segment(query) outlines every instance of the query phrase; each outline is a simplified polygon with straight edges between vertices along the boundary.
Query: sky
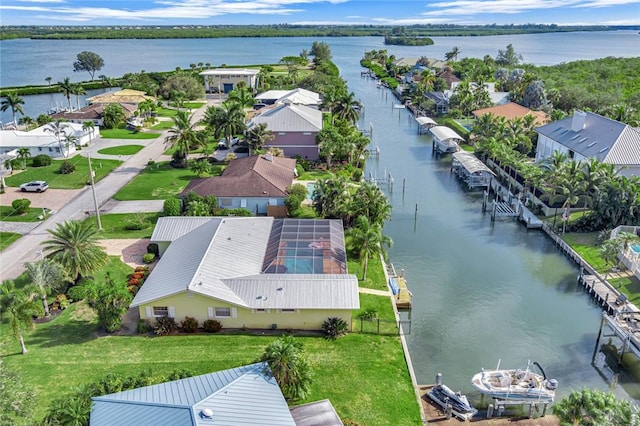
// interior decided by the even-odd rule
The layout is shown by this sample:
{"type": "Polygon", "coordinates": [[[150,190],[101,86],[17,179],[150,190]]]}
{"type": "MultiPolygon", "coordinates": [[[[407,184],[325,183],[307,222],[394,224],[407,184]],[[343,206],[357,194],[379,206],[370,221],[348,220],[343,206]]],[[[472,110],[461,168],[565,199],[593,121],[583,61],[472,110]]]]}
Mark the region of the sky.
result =
{"type": "Polygon", "coordinates": [[[234,25],[247,24],[310,24],[314,25],[349,24],[406,25],[421,24],[524,24],[528,23],[568,25],[640,25],[640,0],[398,0],[159,0],[1,0],[0,5],[0,25],[7,25],[234,25]]]}

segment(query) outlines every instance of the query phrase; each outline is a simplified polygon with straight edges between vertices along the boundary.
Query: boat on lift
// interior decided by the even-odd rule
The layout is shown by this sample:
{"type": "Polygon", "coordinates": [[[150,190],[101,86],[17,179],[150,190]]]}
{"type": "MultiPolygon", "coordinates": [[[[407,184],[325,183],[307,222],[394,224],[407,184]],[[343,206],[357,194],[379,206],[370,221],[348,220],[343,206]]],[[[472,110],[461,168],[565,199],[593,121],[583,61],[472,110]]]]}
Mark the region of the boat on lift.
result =
{"type": "Polygon", "coordinates": [[[436,377],[436,383],[427,394],[429,398],[442,408],[445,413],[450,405],[451,409],[451,414],[456,417],[464,421],[471,419],[478,411],[469,402],[466,396],[459,392],[455,392],[442,383],[442,374],[438,373],[436,377]]]}
{"type": "Polygon", "coordinates": [[[557,379],[548,379],[541,366],[536,362],[528,361],[526,368],[512,369],[500,369],[500,360],[495,370],[484,370],[474,375],[471,381],[472,385],[480,392],[500,400],[531,402],[550,403],[554,401],[555,394],[558,384],[557,379]],[[541,374],[535,372],[531,370],[532,365],[537,366],[540,370],[541,374]]]}

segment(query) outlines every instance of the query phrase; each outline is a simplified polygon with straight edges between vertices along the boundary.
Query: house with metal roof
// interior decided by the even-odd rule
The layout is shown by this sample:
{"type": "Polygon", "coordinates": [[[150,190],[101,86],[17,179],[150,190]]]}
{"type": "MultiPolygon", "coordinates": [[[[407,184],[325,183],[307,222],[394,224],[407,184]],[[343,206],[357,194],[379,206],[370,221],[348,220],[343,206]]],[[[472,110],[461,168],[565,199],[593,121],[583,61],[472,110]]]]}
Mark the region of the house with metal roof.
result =
{"type": "Polygon", "coordinates": [[[92,398],[93,402],[90,418],[90,426],[146,426],[152,426],[262,425],[295,426],[296,424],[285,399],[275,379],[265,372],[266,364],[258,363],[240,367],[139,388],[92,398]]]}
{"type": "Polygon", "coordinates": [[[46,130],[48,125],[41,126],[35,129],[29,131],[11,130],[0,130],[0,154],[10,152],[20,148],[28,148],[32,157],[43,154],[47,155],[53,158],[69,157],[76,152],[76,147],[86,145],[91,141],[91,129],[83,129],[83,125],[78,123],[64,122],[61,127],[60,139],[50,132],[46,130]],[[73,143],[67,142],[73,140],[73,143]]]}
{"type": "Polygon", "coordinates": [[[573,116],[535,128],[538,135],[536,155],[536,161],[540,162],[553,155],[554,151],[566,153],[570,159],[578,161],[586,160],[593,158],[605,163],[615,164],[618,174],[626,176],[640,176],[640,128],[635,128],[628,125],[591,112],[575,110],[573,116]]]}
{"type": "Polygon", "coordinates": [[[208,220],[183,217],[162,217],[158,222],[150,241],[166,248],[155,267],[135,297],[131,305],[138,308],[141,319],[152,321],[157,317],[168,316],[181,320],[186,316],[194,317],[201,323],[209,318],[219,320],[225,328],[241,328],[272,329],[277,328],[319,330],[327,317],[339,317],[350,323],[353,309],[359,309],[358,282],[355,276],[347,273],[343,228],[340,220],[320,219],[276,219],[269,217],[213,217],[208,220]]]}
{"type": "Polygon", "coordinates": [[[322,102],[322,98],[318,93],[301,88],[297,88],[292,90],[270,90],[257,95],[255,98],[256,102],[265,105],[271,105],[279,103],[285,103],[287,102],[292,104],[308,106],[314,108],[319,108],[322,102]]]}
{"type": "MultiPolygon", "coordinates": [[[[103,119],[104,109],[109,104],[101,103],[94,103],[73,111],[60,111],[50,116],[54,121],[59,119],[71,122],[78,123],[91,122],[96,126],[103,126],[103,119]]],[[[123,103],[121,105],[126,119],[132,117],[137,109],[137,104],[123,103]]]]}
{"type": "Polygon", "coordinates": [[[279,157],[266,154],[235,159],[231,161],[221,175],[212,177],[195,179],[190,182],[181,194],[182,198],[192,191],[202,196],[214,195],[218,200],[219,207],[227,209],[244,208],[258,215],[279,215],[285,205],[285,201],[288,195],[287,190],[292,184],[296,176],[296,159],[279,157]]]}
{"type": "Polygon", "coordinates": [[[255,69],[218,68],[203,71],[199,73],[204,79],[206,93],[230,93],[240,81],[243,81],[248,85],[246,86],[254,91],[258,88],[258,75],[261,70],[255,69]]]}
{"type": "Polygon", "coordinates": [[[294,157],[299,155],[303,158],[313,161],[319,159],[319,149],[316,143],[316,137],[323,127],[322,112],[317,109],[302,105],[297,105],[289,102],[285,102],[262,108],[251,120],[248,125],[249,130],[254,126],[262,123],[266,124],[268,130],[273,131],[274,139],[265,144],[265,148],[280,148],[286,157],[294,157]]]}

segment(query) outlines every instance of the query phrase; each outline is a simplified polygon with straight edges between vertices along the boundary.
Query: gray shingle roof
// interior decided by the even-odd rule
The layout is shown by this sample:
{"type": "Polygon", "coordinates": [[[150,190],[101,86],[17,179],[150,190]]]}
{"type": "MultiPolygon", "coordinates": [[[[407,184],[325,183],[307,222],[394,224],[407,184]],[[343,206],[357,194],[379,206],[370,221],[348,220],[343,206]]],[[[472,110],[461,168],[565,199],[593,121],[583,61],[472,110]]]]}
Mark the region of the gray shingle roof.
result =
{"type": "Polygon", "coordinates": [[[572,130],[573,116],[535,128],[536,132],[553,140],[576,153],[588,158],[595,158],[603,162],[624,165],[640,165],[640,131],[627,125],[591,112],[585,112],[586,115],[583,126],[576,131],[572,130]]]}
{"type": "Polygon", "coordinates": [[[277,104],[273,106],[262,108],[256,116],[252,120],[251,126],[256,124],[265,123],[268,129],[274,132],[319,132],[322,128],[322,112],[318,110],[303,105],[285,104],[277,104]]]}
{"type": "Polygon", "coordinates": [[[275,380],[263,374],[265,364],[259,363],[226,370],[92,398],[93,404],[90,421],[91,426],[149,425],[295,425],[284,398],[275,380]],[[213,410],[213,419],[206,419],[200,413],[207,408],[213,410]]]}

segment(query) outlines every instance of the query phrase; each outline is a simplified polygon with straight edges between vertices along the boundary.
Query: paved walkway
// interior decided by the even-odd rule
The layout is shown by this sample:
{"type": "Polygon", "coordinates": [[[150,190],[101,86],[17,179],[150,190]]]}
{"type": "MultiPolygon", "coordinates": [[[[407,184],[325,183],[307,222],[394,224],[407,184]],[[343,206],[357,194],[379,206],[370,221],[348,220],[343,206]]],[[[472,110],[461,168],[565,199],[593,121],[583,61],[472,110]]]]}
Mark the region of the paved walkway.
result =
{"type": "Polygon", "coordinates": [[[360,287],[358,288],[359,293],[376,295],[389,297],[391,296],[391,292],[387,290],[387,291],[373,289],[360,287]]]}
{"type": "Polygon", "coordinates": [[[22,235],[27,234],[40,225],[43,222],[37,221],[39,222],[16,222],[0,221],[0,232],[8,232],[22,234],[22,235]]]}
{"type": "Polygon", "coordinates": [[[150,200],[128,201],[119,201],[112,198],[105,203],[100,209],[100,213],[134,213],[159,212],[163,211],[164,200],[150,200]]]}

